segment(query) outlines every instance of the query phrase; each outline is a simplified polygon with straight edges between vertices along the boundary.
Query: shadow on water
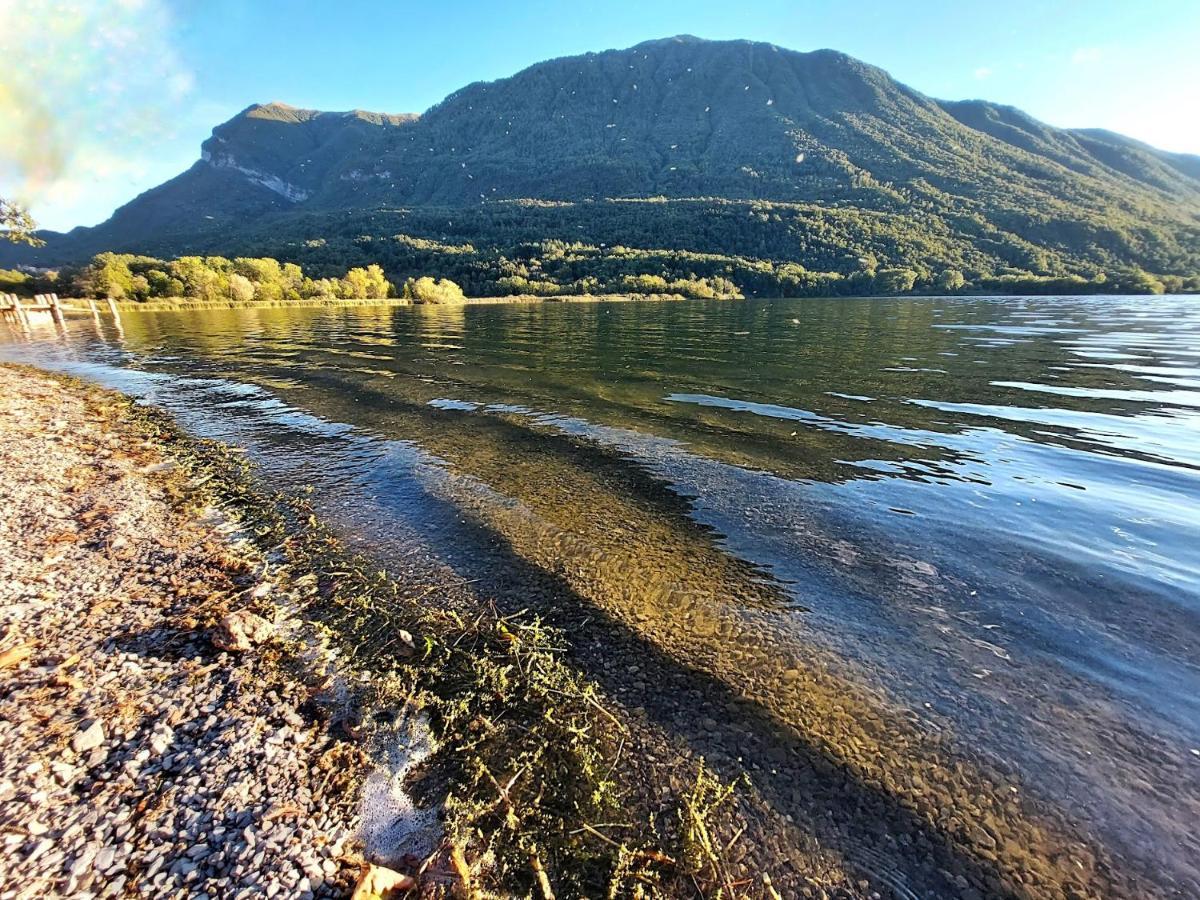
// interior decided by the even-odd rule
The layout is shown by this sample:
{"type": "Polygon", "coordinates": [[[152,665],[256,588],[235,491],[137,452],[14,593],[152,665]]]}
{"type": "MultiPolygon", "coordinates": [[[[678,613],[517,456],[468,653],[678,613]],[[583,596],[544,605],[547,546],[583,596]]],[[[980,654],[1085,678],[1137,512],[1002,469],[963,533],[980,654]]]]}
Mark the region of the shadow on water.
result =
{"type": "MultiPolygon", "coordinates": [[[[662,729],[680,739],[730,781],[738,777],[747,761],[754,790],[777,813],[773,820],[759,823],[756,836],[778,842],[763,857],[779,863],[798,847],[813,845],[840,855],[849,869],[909,896],[962,896],[968,883],[987,896],[1010,897],[1111,894],[1122,879],[1103,866],[1087,871],[1080,864],[1095,861],[1063,824],[1048,826],[1016,796],[1017,777],[993,783],[971,771],[947,740],[921,732],[917,723],[896,718],[897,710],[873,709],[856,688],[817,671],[797,670],[785,694],[792,709],[804,709],[804,715],[790,721],[711,672],[685,662],[639,630],[573,588],[567,579],[529,561],[499,532],[474,518],[460,529],[461,545],[449,563],[480,600],[494,600],[506,614],[531,609],[565,632],[575,664],[625,706],[640,709],[662,729]],[[975,815],[999,797],[998,809],[975,815]]],[[[747,635],[726,635],[717,642],[747,640],[747,635]]]]}
{"type": "Polygon", "coordinates": [[[476,595],[494,600],[505,613],[532,609],[569,636],[570,656],[584,673],[625,706],[643,710],[650,720],[685,743],[730,782],[743,773],[743,759],[756,761],[749,775],[755,790],[778,815],[772,822],[760,822],[754,836],[777,842],[762,857],[769,863],[782,864],[793,848],[810,845],[839,854],[848,868],[903,895],[952,897],[962,894],[954,875],[998,896],[1025,897],[1025,892],[1005,876],[1004,862],[982,858],[962,846],[961,837],[928,820],[904,798],[865,781],[836,750],[778,718],[713,675],[682,662],[613,615],[573,590],[566,581],[525,560],[494,530],[474,522],[470,543],[481,548],[471,562],[456,554],[455,573],[477,583],[476,595]]]}
{"type": "MultiPolygon", "coordinates": [[[[1098,860],[1096,850],[1058,815],[1035,801],[1016,775],[973,753],[827,669],[821,653],[782,638],[771,618],[781,608],[779,587],[752,567],[731,558],[714,543],[717,536],[689,516],[689,503],[635,461],[586,441],[531,430],[526,424],[489,416],[465,421],[460,413],[404,402],[355,382],[354,399],[378,428],[415,437],[423,448],[450,463],[449,485],[435,487],[424,502],[444,502],[466,517],[445,557],[460,577],[475,582],[509,612],[531,607],[568,633],[580,667],[626,705],[644,708],[653,720],[719,766],[728,778],[739,772],[738,757],[750,761],[754,786],[780,817],[791,816],[820,846],[837,850],[854,867],[894,884],[912,884],[919,895],[958,896],[965,882],[999,896],[1111,893],[1126,877],[1098,860]],[[518,503],[478,495],[474,479],[518,503]],[[536,498],[527,490],[529,477],[538,477],[536,498]]],[[[306,379],[335,397],[346,385],[327,371],[306,379]]],[[[307,406],[320,412],[321,398],[309,395],[307,406]]],[[[386,540],[372,548],[386,559],[386,540]]],[[[787,827],[776,819],[764,832],[787,827]]]]}

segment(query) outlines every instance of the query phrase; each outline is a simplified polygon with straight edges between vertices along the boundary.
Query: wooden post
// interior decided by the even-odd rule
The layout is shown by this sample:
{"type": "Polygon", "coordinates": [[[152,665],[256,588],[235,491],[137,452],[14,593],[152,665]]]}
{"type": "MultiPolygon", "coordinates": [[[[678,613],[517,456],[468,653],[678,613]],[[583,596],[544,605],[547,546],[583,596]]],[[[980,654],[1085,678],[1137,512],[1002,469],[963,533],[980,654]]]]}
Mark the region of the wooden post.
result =
{"type": "Polygon", "coordinates": [[[29,322],[27,315],[17,295],[13,294],[12,299],[13,306],[18,323],[28,326],[29,322]]]}
{"type": "Polygon", "coordinates": [[[123,342],[125,337],[120,315],[117,305],[111,296],[106,298],[109,309],[113,317],[113,322],[118,340],[123,342]]]}
{"type": "Polygon", "coordinates": [[[87,300],[89,308],[94,320],[99,321],[99,310],[94,299],[89,297],[87,300]]]}
{"type": "Polygon", "coordinates": [[[45,296],[54,322],[64,329],[66,325],[65,316],[60,306],[58,297],[56,293],[52,293],[45,296]]]}

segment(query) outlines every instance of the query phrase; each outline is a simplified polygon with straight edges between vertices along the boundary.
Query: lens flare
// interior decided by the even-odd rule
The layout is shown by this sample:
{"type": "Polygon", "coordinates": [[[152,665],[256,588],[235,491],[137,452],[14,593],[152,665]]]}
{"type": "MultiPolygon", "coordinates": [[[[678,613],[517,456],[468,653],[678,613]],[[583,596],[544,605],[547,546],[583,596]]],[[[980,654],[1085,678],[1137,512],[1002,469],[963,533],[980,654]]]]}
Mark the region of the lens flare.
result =
{"type": "Polygon", "coordinates": [[[32,206],[67,199],[106,179],[140,168],[133,153],[124,153],[120,148],[146,145],[171,136],[178,107],[193,91],[193,79],[173,45],[171,16],[164,1],[151,0],[0,0],[0,136],[0,194],[15,197],[32,206]]]}

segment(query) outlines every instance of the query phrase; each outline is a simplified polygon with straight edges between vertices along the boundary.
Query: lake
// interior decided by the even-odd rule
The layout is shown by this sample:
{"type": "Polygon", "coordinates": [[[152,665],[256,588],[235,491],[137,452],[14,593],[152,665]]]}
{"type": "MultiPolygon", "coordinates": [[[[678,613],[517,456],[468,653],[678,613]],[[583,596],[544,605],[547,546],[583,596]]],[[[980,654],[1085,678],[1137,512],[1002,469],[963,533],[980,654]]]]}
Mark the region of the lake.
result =
{"type": "MultiPolygon", "coordinates": [[[[165,406],[193,431],[246,447],[270,484],[290,491],[311,485],[318,508],[349,541],[404,577],[442,586],[447,596],[482,591],[506,608],[538,610],[569,630],[579,663],[606,687],[717,759],[743,757],[758,788],[795,816],[819,815],[811,753],[840,760],[898,815],[919,815],[955,830],[954,809],[980,806],[1040,823],[1028,833],[1000,822],[997,852],[1056,859],[1051,833],[1083,835],[1140,894],[1200,896],[1200,457],[1200,297],[1060,297],[543,304],[127,312],[120,322],[73,317],[66,333],[0,331],[0,358],[77,373],[165,406]],[[675,696],[665,679],[679,671],[706,687],[675,696]]],[[[850,824],[863,841],[881,840],[866,823],[850,824]]]]}

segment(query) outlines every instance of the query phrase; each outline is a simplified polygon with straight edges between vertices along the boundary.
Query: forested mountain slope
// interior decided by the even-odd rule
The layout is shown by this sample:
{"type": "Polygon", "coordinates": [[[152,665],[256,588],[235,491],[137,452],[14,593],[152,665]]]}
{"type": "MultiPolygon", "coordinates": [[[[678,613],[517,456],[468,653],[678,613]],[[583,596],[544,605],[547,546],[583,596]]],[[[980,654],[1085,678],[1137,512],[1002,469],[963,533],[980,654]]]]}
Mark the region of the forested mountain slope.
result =
{"type": "Polygon", "coordinates": [[[133,200],[98,227],[52,236],[41,251],[5,251],[5,262],[74,263],[102,250],[158,253],[265,253],[329,263],[355,239],[419,238],[452,243],[468,240],[503,256],[521,242],[551,240],[746,256],[844,274],[906,266],[924,280],[949,267],[982,276],[1016,272],[1085,277],[1133,269],[1179,276],[1200,274],[1200,157],[1165,153],[1114,133],[1053,128],[1014,109],[980,101],[940,102],[899,83],[884,71],[834,51],[798,53],[767,44],[677,37],[618,50],[548,61],[496,82],[469,84],[420,116],[312,112],[278,104],[256,105],[215,129],[192,168],[133,200]]]}

